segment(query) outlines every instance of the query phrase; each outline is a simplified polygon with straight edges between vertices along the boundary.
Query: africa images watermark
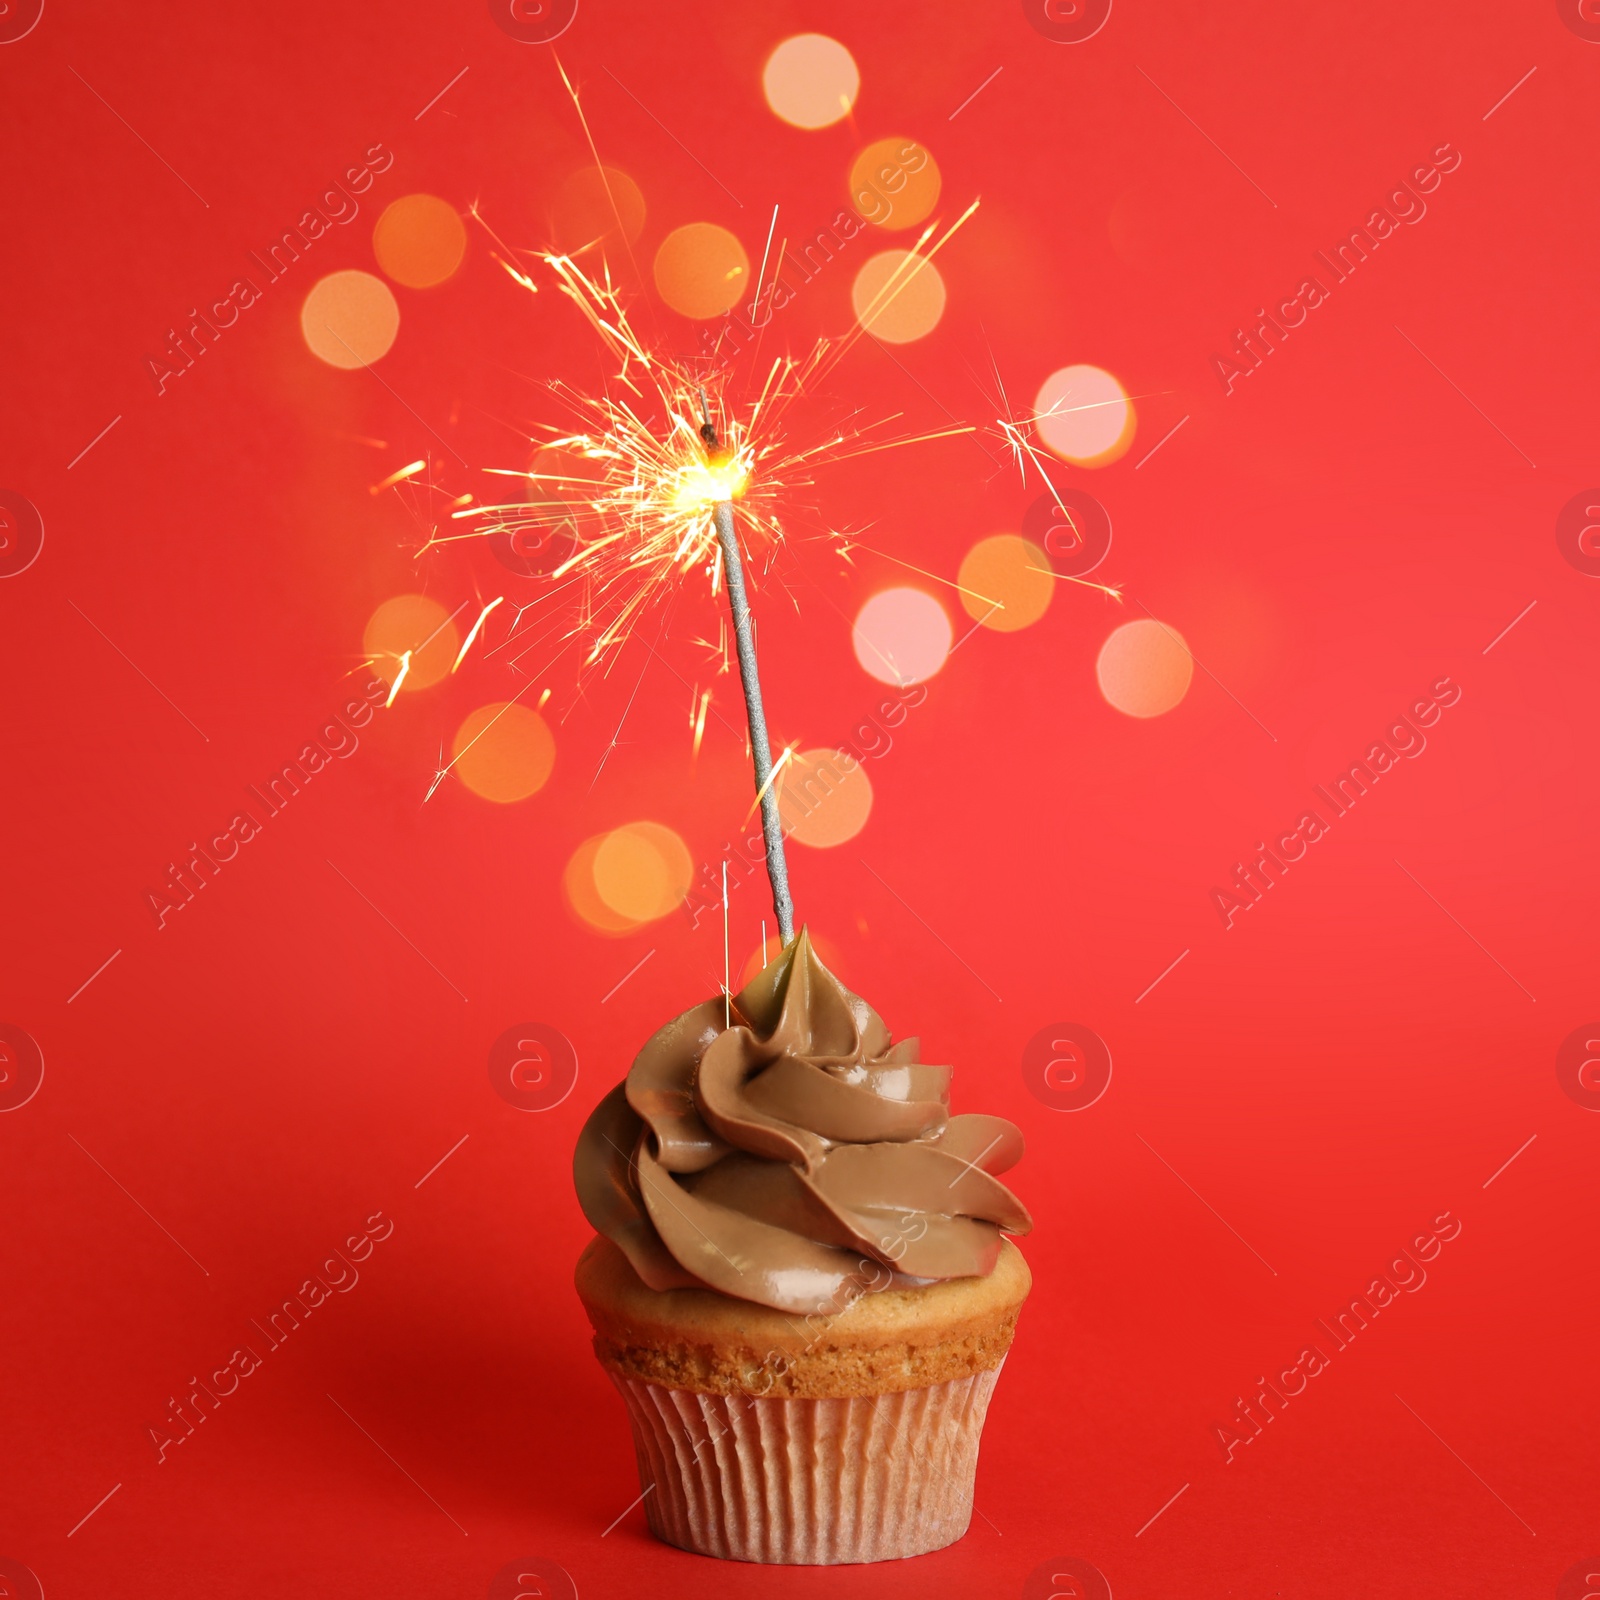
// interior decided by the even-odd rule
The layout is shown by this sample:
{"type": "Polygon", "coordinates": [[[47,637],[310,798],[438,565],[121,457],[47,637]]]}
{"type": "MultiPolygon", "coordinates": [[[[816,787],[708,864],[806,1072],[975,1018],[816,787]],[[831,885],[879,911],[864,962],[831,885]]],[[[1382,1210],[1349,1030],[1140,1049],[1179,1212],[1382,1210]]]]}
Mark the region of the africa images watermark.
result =
{"type": "MultiPolygon", "coordinates": [[[[360,698],[350,698],[342,708],[342,716],[331,716],[318,731],[317,737],[304,745],[295,760],[284,763],[265,783],[265,790],[249,784],[247,790],[268,820],[278,815],[312,778],[339,760],[348,759],[360,745],[354,729],[366,726],[372,719],[375,705],[383,702],[391,692],[388,682],[375,677],[363,687],[360,698]]],[[[156,889],[145,890],[145,903],[159,930],[165,928],[168,916],[188,905],[226,863],[237,857],[241,846],[260,836],[264,825],[253,811],[238,811],[226,827],[210,836],[205,847],[192,840],[182,862],[169,862],[166,877],[156,889]]]]}
{"type": "MultiPolygon", "coordinates": [[[[808,764],[803,773],[784,771],[779,778],[780,810],[792,818],[804,819],[829,799],[857,768],[886,755],[893,748],[893,731],[906,721],[909,711],[925,703],[928,692],[926,683],[919,683],[901,688],[892,696],[885,696],[871,713],[859,720],[852,730],[851,740],[834,751],[831,758],[808,764]]],[[[698,928],[701,917],[722,907],[722,864],[727,865],[727,889],[730,894],[750,877],[765,867],[765,839],[759,828],[737,844],[726,840],[720,860],[702,863],[698,877],[681,906],[692,927],[698,928]]]]}
{"type": "MultiPolygon", "coordinates": [[[[269,1354],[278,1350],[315,1310],[328,1303],[334,1295],[348,1293],[360,1279],[355,1264],[371,1257],[376,1243],[390,1238],[395,1224],[380,1211],[368,1217],[361,1233],[349,1235],[341,1250],[331,1251],[316,1271],[267,1316],[267,1326],[251,1318],[250,1323],[269,1354]]],[[[146,1435],[160,1464],[165,1464],[167,1451],[188,1439],[221,1405],[222,1400],[236,1392],[242,1380],[261,1368],[264,1358],[252,1344],[238,1346],[227,1360],[209,1372],[209,1383],[191,1376],[182,1397],[170,1397],[160,1425],[146,1425],[146,1435]]]]}
{"type": "Polygon", "coordinates": [[[930,160],[926,148],[909,139],[851,192],[853,209],[843,208],[795,249],[785,242],[771,283],[758,286],[756,297],[741,311],[737,306],[724,314],[720,322],[703,328],[700,334],[701,356],[731,359],[797,297],[798,290],[808,287],[865,228],[865,224],[887,224],[893,213],[893,197],[904,188],[910,176],[922,170],[930,160]],[[792,286],[785,276],[790,261],[799,275],[798,286],[792,286]]]}
{"type": "Polygon", "coordinates": [[[1321,307],[1330,297],[1334,286],[1347,280],[1384,243],[1398,234],[1402,224],[1414,226],[1428,213],[1422,195],[1434,193],[1442,184],[1442,175],[1455,172],[1463,157],[1446,141],[1431,151],[1431,161],[1412,168],[1407,180],[1396,184],[1384,197],[1384,204],[1373,210],[1364,222],[1331,248],[1333,253],[1313,252],[1330,279],[1326,285],[1317,275],[1304,278],[1294,293],[1279,300],[1270,313],[1265,306],[1258,309],[1254,328],[1236,328],[1232,350],[1211,358],[1211,365],[1226,395],[1231,395],[1239,378],[1252,375],[1287,338],[1290,331],[1304,324],[1310,311],[1321,307]]]}
{"type": "MultiPolygon", "coordinates": [[[[1332,780],[1332,791],[1321,783],[1312,787],[1335,819],[1343,816],[1386,775],[1396,770],[1401,758],[1415,760],[1428,746],[1421,729],[1437,725],[1444,709],[1460,701],[1462,690],[1444,675],[1432,684],[1430,694],[1413,701],[1408,714],[1396,718],[1384,731],[1384,737],[1371,745],[1365,756],[1332,780]]],[[[1304,812],[1294,827],[1277,835],[1270,849],[1264,840],[1258,843],[1253,861],[1236,863],[1234,878],[1227,887],[1210,889],[1210,900],[1225,928],[1231,929],[1236,915],[1257,905],[1294,862],[1304,858],[1310,845],[1328,836],[1332,822],[1315,809],[1304,812]]]]}
{"type": "MultiPolygon", "coordinates": [[[[1428,1279],[1422,1263],[1437,1260],[1444,1244],[1457,1238],[1463,1225],[1446,1210],[1433,1218],[1430,1231],[1418,1233],[1407,1248],[1397,1252],[1385,1269],[1333,1316],[1333,1326],[1319,1317],[1315,1324],[1336,1353],[1345,1349],[1384,1311],[1399,1303],[1401,1293],[1416,1294],[1428,1279]]],[[[1252,1443],[1282,1413],[1289,1400],[1305,1392],[1310,1379],[1322,1375],[1333,1359],[1320,1344],[1307,1344],[1293,1363],[1280,1368],[1274,1383],[1263,1376],[1257,1379],[1254,1395],[1238,1397],[1233,1414],[1226,1423],[1214,1423],[1210,1431],[1226,1462],[1231,1464],[1239,1447],[1252,1443]]]]}
{"type": "MultiPolygon", "coordinates": [[[[335,225],[349,225],[361,209],[354,196],[370,189],[375,175],[387,171],[395,158],[380,142],[366,149],[364,162],[346,168],[340,181],[329,185],[318,197],[318,201],[261,253],[248,251],[249,258],[269,286],[290,270],[312,243],[331,232],[335,225]]],[[[237,278],[226,294],[211,300],[204,313],[192,307],[182,328],[169,328],[165,344],[156,356],[145,357],[145,373],[158,395],[165,394],[168,382],[184,373],[237,321],[240,314],[262,298],[263,290],[252,277],[237,278]]]]}

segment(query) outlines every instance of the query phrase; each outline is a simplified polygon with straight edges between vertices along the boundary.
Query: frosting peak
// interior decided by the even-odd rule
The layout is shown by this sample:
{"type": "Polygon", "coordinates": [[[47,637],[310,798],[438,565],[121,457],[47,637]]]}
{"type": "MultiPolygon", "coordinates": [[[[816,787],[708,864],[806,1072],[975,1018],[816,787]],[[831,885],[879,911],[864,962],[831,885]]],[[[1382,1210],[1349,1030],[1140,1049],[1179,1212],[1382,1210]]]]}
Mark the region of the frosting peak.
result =
{"type": "Polygon", "coordinates": [[[1023,1138],[1013,1123],[993,1116],[948,1114],[950,1068],[922,1063],[914,1037],[895,1043],[876,1012],[822,966],[805,930],[731,1001],[726,1014],[721,996],[697,1005],[658,1031],[641,1050],[626,1078],[601,1101],[580,1136],[573,1164],[578,1198],[591,1224],[621,1247],[651,1288],[706,1287],[783,1310],[828,1313],[844,1309],[858,1289],[862,1262],[881,1262],[905,1282],[985,1275],[997,1259],[1002,1231],[1021,1234],[1032,1228],[1027,1211],[995,1176],[1020,1160],[1023,1138]]]}

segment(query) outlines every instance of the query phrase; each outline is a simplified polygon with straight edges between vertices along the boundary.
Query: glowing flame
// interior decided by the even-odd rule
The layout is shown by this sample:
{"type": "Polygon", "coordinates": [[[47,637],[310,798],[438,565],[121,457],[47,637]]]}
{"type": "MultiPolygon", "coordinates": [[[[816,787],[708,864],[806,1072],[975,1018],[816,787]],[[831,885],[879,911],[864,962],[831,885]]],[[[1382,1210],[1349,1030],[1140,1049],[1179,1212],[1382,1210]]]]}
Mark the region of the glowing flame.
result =
{"type": "Polygon", "coordinates": [[[678,470],[676,483],[671,492],[673,504],[682,513],[688,515],[724,501],[741,499],[751,476],[747,459],[736,459],[720,465],[702,461],[687,463],[678,470]]]}
{"type": "MultiPolygon", "coordinates": [[[[636,331],[605,261],[589,272],[570,254],[533,252],[589,325],[611,360],[613,376],[601,394],[583,393],[558,380],[548,386],[576,421],[572,431],[540,442],[576,460],[569,473],[487,469],[534,487],[539,502],[457,506],[450,518],[469,521],[471,532],[432,537],[422,549],[460,537],[501,536],[518,546],[520,534],[571,537],[572,550],[546,574],[551,585],[539,599],[519,608],[510,635],[496,651],[529,634],[538,635],[513,661],[545,642],[586,643],[584,669],[612,655],[630,636],[640,616],[697,567],[705,571],[714,593],[722,582],[722,561],[713,514],[719,503],[739,502],[740,538],[748,553],[782,544],[786,532],[778,510],[811,483],[814,467],[872,451],[974,431],[964,424],[915,436],[885,438],[871,428],[839,430],[800,449],[785,446],[782,420],[788,406],[835,366],[863,335],[866,322],[899,294],[922,261],[932,258],[978,209],[976,200],[937,238],[937,226],[927,228],[855,329],[838,342],[819,342],[808,356],[778,356],[751,384],[746,402],[734,408],[721,393],[708,397],[704,378],[657,353],[636,331]],[[550,602],[573,609],[572,625],[545,627],[550,602]]],[[[518,254],[472,209],[496,247],[495,258],[517,285],[536,293],[540,285],[512,259],[518,254]]],[[[556,63],[598,167],[604,171],[576,89],[556,63]]],[[[754,292],[759,300],[779,214],[775,209],[754,292]]]]}

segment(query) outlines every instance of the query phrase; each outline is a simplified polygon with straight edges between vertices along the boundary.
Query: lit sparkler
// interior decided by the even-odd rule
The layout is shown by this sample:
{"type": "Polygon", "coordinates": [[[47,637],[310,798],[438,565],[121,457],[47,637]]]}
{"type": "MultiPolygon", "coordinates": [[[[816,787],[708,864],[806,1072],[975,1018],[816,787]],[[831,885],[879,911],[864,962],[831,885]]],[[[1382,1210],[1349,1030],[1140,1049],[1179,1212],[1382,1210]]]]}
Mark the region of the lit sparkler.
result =
{"type": "MultiPolygon", "coordinates": [[[[782,418],[787,406],[841,358],[978,209],[976,199],[942,234],[931,224],[899,262],[845,339],[818,343],[807,358],[776,357],[741,414],[713,406],[699,380],[658,355],[635,331],[607,266],[591,277],[569,254],[541,254],[562,293],[577,307],[616,364],[614,386],[601,395],[584,394],[559,381],[550,386],[574,414],[575,429],[546,443],[575,462],[578,471],[553,473],[535,470],[506,474],[547,488],[544,504],[458,505],[451,520],[471,520],[474,536],[547,533],[552,499],[572,536],[572,551],[551,571],[549,597],[577,588],[578,621],[565,640],[589,639],[585,668],[615,655],[645,610],[697,567],[707,571],[712,592],[727,587],[744,694],[768,871],[782,939],[792,938],[793,923],[776,782],[792,748],[773,763],[761,694],[744,563],[734,509],[737,503],[748,541],[776,545],[785,537],[778,506],[810,482],[814,466],[900,445],[975,431],[965,424],[914,437],[882,438],[871,429],[839,430],[810,447],[792,448],[784,442],[782,418]]],[[[539,286],[474,208],[473,214],[498,246],[493,256],[518,285],[535,294],[539,286]]],[[[605,171],[577,90],[558,60],[557,67],[604,183],[605,171]]],[[[778,215],[775,207],[752,300],[759,305],[778,215]]],[[[695,753],[703,735],[709,690],[694,720],[695,753]]]]}
{"type": "MultiPolygon", "coordinates": [[[[788,879],[774,769],[761,692],[750,611],[732,505],[731,497],[716,499],[712,509],[732,615],[742,686],[746,702],[750,742],[762,822],[766,863],[781,940],[786,944],[793,936],[793,908],[788,879]]],[[[719,456],[718,435],[702,391],[702,436],[713,464],[719,456]]]]}
{"type": "MultiPolygon", "coordinates": [[[[613,656],[629,637],[642,614],[696,568],[705,570],[713,593],[726,586],[745,701],[768,873],[782,939],[794,935],[777,781],[787,755],[773,761],[759,681],[746,572],[735,508],[749,548],[783,543],[782,506],[811,482],[815,466],[896,446],[973,431],[962,425],[912,437],[884,437],[878,428],[835,429],[814,445],[795,447],[786,442],[782,419],[788,407],[843,357],[861,331],[835,344],[819,343],[807,357],[777,356],[767,368],[751,402],[736,415],[712,401],[700,380],[657,354],[635,331],[607,270],[592,278],[570,255],[543,255],[562,293],[578,308],[615,363],[614,386],[601,394],[584,394],[559,381],[551,384],[578,426],[545,442],[569,464],[567,470],[540,470],[543,452],[528,471],[489,470],[535,485],[539,500],[460,508],[451,515],[472,525],[461,537],[547,533],[553,510],[571,535],[572,549],[549,574],[551,596],[576,590],[578,617],[566,640],[587,639],[586,668],[613,656]]],[[[975,205],[879,292],[885,306],[975,209],[975,205]]],[[[516,283],[537,290],[527,274],[501,260],[516,283]]],[[[695,727],[696,749],[704,729],[704,704],[695,727]]],[[[917,250],[934,238],[929,228],[917,250]]]]}

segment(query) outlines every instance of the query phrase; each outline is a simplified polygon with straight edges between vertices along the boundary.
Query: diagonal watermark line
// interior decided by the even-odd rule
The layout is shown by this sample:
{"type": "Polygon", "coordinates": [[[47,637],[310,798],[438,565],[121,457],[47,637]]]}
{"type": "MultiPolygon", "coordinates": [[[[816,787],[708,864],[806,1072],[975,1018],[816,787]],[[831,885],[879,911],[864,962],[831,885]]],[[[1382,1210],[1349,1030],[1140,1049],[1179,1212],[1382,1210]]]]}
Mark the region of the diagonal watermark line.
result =
{"type": "Polygon", "coordinates": [[[68,997],[66,1004],[70,1005],[123,951],[120,947],[104,962],[68,997]]]}
{"type": "Polygon", "coordinates": [[[1241,174],[1273,208],[1277,210],[1277,202],[1224,150],[1220,144],[1195,121],[1143,68],[1139,67],[1139,71],[1176,110],[1241,174]]]}
{"type": "Polygon", "coordinates": [[[1517,1149],[1483,1184],[1481,1188],[1485,1190],[1536,1140],[1538,1134],[1534,1134],[1517,1149]]]}
{"type": "Polygon", "coordinates": [[[126,1187],[74,1136],[68,1133],[68,1137],[169,1239],[178,1248],[209,1278],[210,1273],[204,1266],[126,1187]]]}
{"type": "Polygon", "coordinates": [[[1530,1002],[1537,1003],[1536,998],[1451,912],[1396,858],[1392,858],[1400,869],[1430,900],[1441,911],[1529,998],[1530,1002]]]}
{"type": "Polygon", "coordinates": [[[1160,439],[1134,466],[1133,470],[1137,471],[1190,419],[1191,414],[1187,414],[1160,439]]]}
{"type": "Polygon", "coordinates": [[[1535,600],[1529,603],[1489,644],[1485,646],[1481,654],[1486,656],[1494,647],[1502,639],[1539,603],[1535,600]]]}
{"type": "Polygon", "coordinates": [[[1538,69],[1536,65],[1531,68],[1486,112],[1480,120],[1485,123],[1538,69]]]}
{"type": "Polygon", "coordinates": [[[1274,1276],[1278,1276],[1276,1269],[1229,1223],[1213,1205],[1208,1201],[1141,1135],[1135,1134],[1151,1152],[1234,1235],[1274,1276]]]}
{"type": "Polygon", "coordinates": [[[1135,1000],[1134,1004],[1138,1005],[1190,952],[1190,948],[1186,948],[1172,963],[1157,976],[1135,1000]]]}
{"type": "Polygon", "coordinates": [[[1137,1531],[1134,1537],[1139,1537],[1185,1492],[1191,1487],[1191,1483],[1186,1483],[1137,1531]]]}
{"type": "MultiPolygon", "coordinates": [[[[643,661],[640,674],[625,705],[619,722],[603,753],[589,787],[590,794],[601,777],[610,757],[620,746],[620,738],[648,670],[652,657],[657,656],[653,648],[643,661]]],[[[661,638],[665,630],[665,618],[662,627],[658,629],[657,638],[661,638]]]]}
{"type": "MultiPolygon", "coordinates": [[[[994,604],[982,617],[974,622],[951,646],[946,656],[952,655],[970,638],[983,629],[989,619],[996,610],[1005,609],[1000,604],[994,604]]],[[[902,683],[899,687],[909,687],[902,683]]]]}
{"type": "Polygon", "coordinates": [[[115,418],[92,439],[68,464],[66,470],[71,471],[86,454],[122,420],[122,413],[115,418]]]}
{"type": "Polygon", "coordinates": [[[458,994],[465,1004],[469,999],[416,944],[340,869],[326,857],[326,862],[369,907],[397,933],[442,980],[458,994]]]}
{"type": "Polygon", "coordinates": [[[966,970],[1002,1004],[1004,1000],[951,945],[896,891],[887,882],[884,878],[863,859],[858,858],[860,864],[879,881],[902,906],[927,929],[966,970]]]}
{"type": "Polygon", "coordinates": [[[209,743],[209,737],[160,687],[115,641],[74,602],[69,599],[68,603],[142,678],[201,736],[204,741],[209,743]]]}
{"type": "Polygon", "coordinates": [[[463,77],[467,74],[471,67],[464,67],[438,93],[414,116],[414,122],[420,121],[423,116],[463,77]]]}
{"type": "Polygon", "coordinates": [[[1391,324],[1404,340],[1493,428],[1531,467],[1537,470],[1537,465],[1483,409],[1446,373],[1397,325],[1391,324]]]}
{"type": "MultiPolygon", "coordinates": [[[[887,344],[874,338],[871,342],[899,368],[901,372],[921,390],[946,416],[950,421],[959,425],[964,424],[964,419],[958,417],[908,368],[893,353],[887,344]]],[[[972,440],[992,464],[998,460],[983,442],[980,433],[975,430],[960,436],[972,440]]]]}
{"type": "Polygon", "coordinates": [[[1156,622],[1175,640],[1181,645],[1196,665],[1274,742],[1278,742],[1277,737],[1197,655],[1190,644],[1165,623],[1158,618],[1142,600],[1125,590],[1123,595],[1141,608],[1151,620],[1156,622]]]}
{"type": "Polygon", "coordinates": [[[209,203],[148,140],[133,127],[88,80],[69,63],[69,69],[112,114],[187,188],[209,210],[209,203]]]}
{"type": "Polygon", "coordinates": [[[657,1486],[652,1482],[635,1499],[600,1535],[602,1539],[615,1529],[645,1498],[657,1486]]]}
{"type": "Polygon", "coordinates": [[[414,1191],[420,1188],[469,1138],[471,1134],[464,1134],[414,1185],[414,1191]]]}
{"type": "Polygon", "coordinates": [[[1394,1396],[1432,1436],[1458,1460],[1461,1464],[1532,1536],[1537,1537],[1535,1530],[1498,1494],[1432,1426],[1407,1402],[1394,1391],[1394,1396]]]}
{"type": "Polygon", "coordinates": [[[1004,70],[1003,65],[998,67],[948,117],[946,121],[952,121],[1004,70]]]}
{"type": "Polygon", "coordinates": [[[951,1188],[966,1175],[966,1170],[982,1171],[978,1164],[1001,1140],[1003,1135],[997,1134],[973,1161],[960,1158],[964,1171],[960,1172],[948,1183],[947,1188],[951,1188]]]}
{"type": "Polygon", "coordinates": [[[325,1392],[326,1396],[391,1463],[462,1532],[464,1536],[469,1536],[467,1531],[417,1479],[399,1463],[397,1459],[341,1404],[329,1393],[325,1392]]]}
{"type": "MultiPolygon", "coordinates": [[[[638,639],[656,660],[660,662],[683,686],[698,689],[698,684],[693,685],[647,640],[638,634],[638,639]]],[[[719,711],[713,699],[708,706],[709,712],[731,732],[742,738],[745,736],[745,730],[730,720],[719,711]]]]}
{"type": "Polygon", "coordinates": [[[639,971],[657,951],[653,947],[649,952],[626,973],[599,1002],[602,1005],[608,1002],[633,975],[639,971]]]}
{"type": "Polygon", "coordinates": [[[331,325],[323,323],[323,330],[340,343],[351,355],[355,361],[380,383],[392,397],[408,411],[422,427],[435,437],[464,468],[470,466],[465,458],[446,441],[377,371],[373,363],[364,360],[354,348],[331,325]]]}
{"type": "Polygon", "coordinates": [[[436,627],[431,633],[418,644],[412,647],[414,653],[419,653],[424,649],[472,602],[468,599],[463,601],[444,619],[436,627]]]}
{"type": "Polygon", "coordinates": [[[70,1539],[123,1485],[120,1481],[70,1530],[66,1537],[70,1539]]]}
{"type": "Polygon", "coordinates": [[[664,122],[608,67],[604,69],[618,85],[687,155],[743,209],[744,203],[664,122]]]}

